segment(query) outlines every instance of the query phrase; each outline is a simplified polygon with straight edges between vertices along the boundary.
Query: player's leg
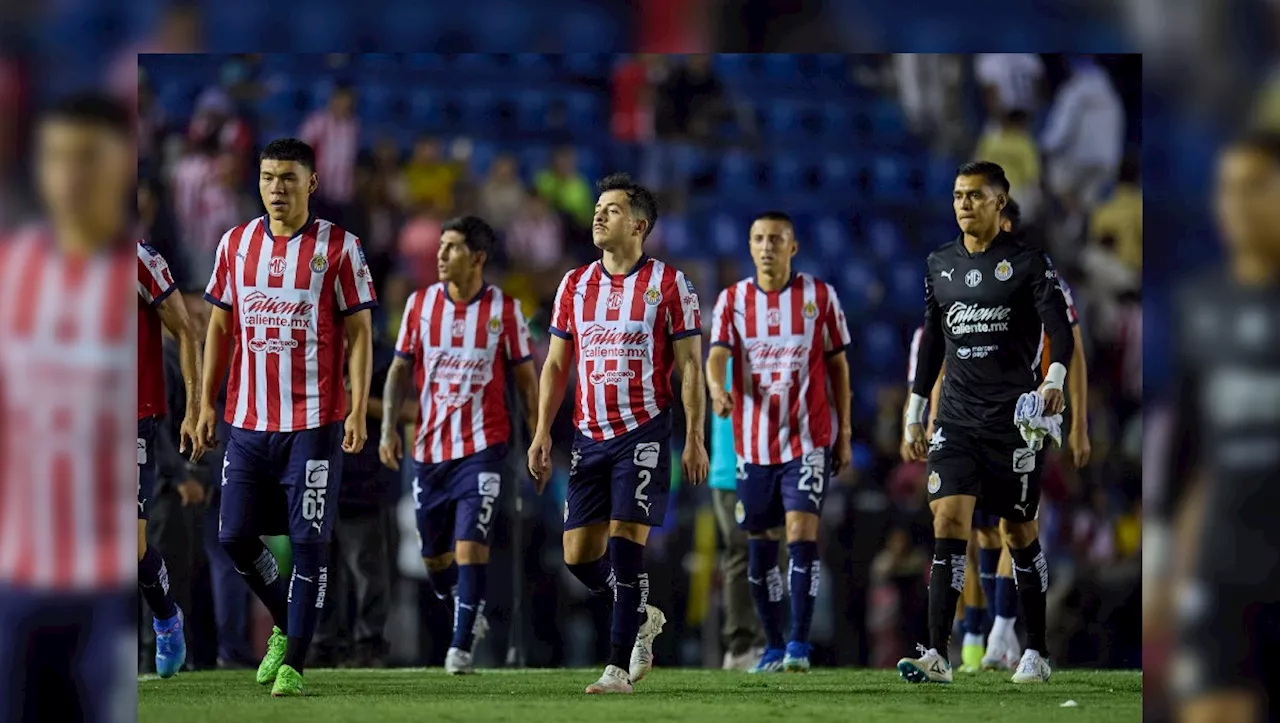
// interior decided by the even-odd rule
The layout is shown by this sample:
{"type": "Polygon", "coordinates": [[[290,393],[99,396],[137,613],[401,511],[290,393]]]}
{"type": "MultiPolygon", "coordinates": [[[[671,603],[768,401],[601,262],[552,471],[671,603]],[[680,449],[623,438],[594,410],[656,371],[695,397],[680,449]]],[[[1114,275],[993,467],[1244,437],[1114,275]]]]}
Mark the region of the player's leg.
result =
{"type": "Polygon", "coordinates": [[[1177,596],[1177,648],[1170,670],[1171,689],[1177,702],[1179,723],[1242,723],[1275,719],[1275,710],[1267,711],[1267,697],[1275,698],[1275,692],[1263,685],[1267,655],[1264,651],[1274,634],[1258,629],[1267,626],[1263,606],[1249,603],[1258,599],[1258,590],[1248,587],[1213,585],[1216,575],[1194,575],[1194,581],[1179,588],[1177,596]]]}
{"type": "Polygon", "coordinates": [[[138,456],[138,511],[137,532],[138,554],[138,583],[140,592],[153,613],[153,627],[156,637],[155,663],[157,674],[162,678],[172,677],[185,663],[186,647],[182,612],[170,595],[168,573],[164,559],[157,550],[147,545],[146,531],[149,514],[148,504],[153,493],[156,479],[156,461],[154,455],[155,417],[138,420],[137,452],[138,456]]]}
{"type": "Polygon", "coordinates": [[[915,683],[929,682],[948,683],[953,679],[949,657],[949,645],[956,607],[964,587],[966,568],[966,552],[971,532],[972,517],[981,488],[977,454],[969,432],[951,428],[948,439],[932,446],[929,454],[927,487],[934,524],[935,548],[930,575],[928,601],[929,646],[919,645],[920,658],[902,658],[897,667],[904,680],[915,683]]]}
{"type": "Polygon", "coordinates": [[[457,567],[452,548],[454,511],[454,505],[449,501],[448,476],[456,466],[455,462],[427,464],[414,461],[415,474],[411,489],[414,499],[417,528],[421,553],[434,594],[440,600],[452,600],[457,583],[457,567]]]}
{"type": "Polygon", "coordinates": [[[791,632],[783,663],[783,669],[790,672],[808,672],[811,648],[809,633],[820,584],[821,570],[817,544],[821,510],[830,477],[830,452],[825,449],[816,449],[785,465],[779,480],[779,490],[785,512],[785,523],[789,557],[789,577],[791,596],[791,632]]]}
{"type": "Polygon", "coordinates": [[[1014,683],[1037,683],[1047,681],[1052,671],[1048,663],[1047,636],[1047,596],[1049,585],[1049,569],[1038,539],[1038,510],[1040,495],[1040,477],[1045,452],[1031,451],[1014,431],[983,446],[990,477],[993,509],[998,509],[1004,519],[1019,597],[1026,623],[1027,644],[1013,676],[1014,683]]]}
{"type": "Polygon", "coordinates": [[[572,452],[572,462],[566,493],[562,547],[565,564],[570,573],[583,584],[591,598],[602,603],[611,610],[614,598],[614,578],[613,567],[608,555],[608,538],[610,507],[609,460],[603,445],[577,434],[572,452]]]}
{"type": "Polygon", "coordinates": [[[259,684],[272,683],[284,659],[288,616],[288,583],[280,574],[276,559],[260,539],[261,534],[275,534],[278,522],[270,518],[282,512],[279,508],[280,491],[274,481],[259,478],[276,472],[266,454],[267,433],[230,428],[222,471],[218,540],[238,573],[268,610],[274,623],[265,654],[258,668],[256,679],[259,684]]]}
{"type": "Polygon", "coordinates": [[[1002,542],[995,581],[995,593],[990,604],[993,619],[982,664],[985,670],[1013,670],[1022,656],[1022,649],[1014,628],[1018,604],[1016,583],[1013,577],[1013,564],[1007,541],[1007,522],[1002,520],[1000,530],[1002,542]]]}
{"type": "Polygon", "coordinates": [[[765,637],[766,645],[761,657],[748,672],[757,673],[781,672],[786,652],[783,626],[784,616],[784,583],[779,564],[780,542],[785,532],[786,517],[779,485],[782,465],[759,465],[741,463],[738,482],[738,496],[743,509],[739,524],[748,537],[748,582],[750,591],[765,637]]]}
{"type": "Polygon", "coordinates": [[[458,567],[458,583],[455,604],[453,639],[445,661],[446,671],[453,674],[473,673],[472,651],[474,644],[488,632],[488,622],[484,616],[490,546],[501,487],[501,474],[506,454],[506,445],[497,445],[474,455],[461,463],[450,479],[451,497],[456,500],[455,538],[455,555],[458,567]]]}
{"type": "Polygon", "coordinates": [[[712,489],[713,505],[717,526],[724,545],[721,561],[723,581],[724,620],[722,628],[722,642],[725,648],[723,668],[728,669],[747,669],[755,663],[763,646],[763,630],[756,615],[748,581],[748,538],[739,525],[745,513],[734,490],[712,489]]]}
{"type": "Polygon", "coordinates": [[[293,565],[288,598],[287,640],[284,657],[272,689],[272,696],[295,696],[303,693],[303,669],[321,609],[325,602],[327,583],[329,546],[336,514],[342,467],[342,423],[337,422],[319,428],[278,435],[276,439],[286,459],[282,482],[287,496],[289,536],[293,553],[293,565]]]}

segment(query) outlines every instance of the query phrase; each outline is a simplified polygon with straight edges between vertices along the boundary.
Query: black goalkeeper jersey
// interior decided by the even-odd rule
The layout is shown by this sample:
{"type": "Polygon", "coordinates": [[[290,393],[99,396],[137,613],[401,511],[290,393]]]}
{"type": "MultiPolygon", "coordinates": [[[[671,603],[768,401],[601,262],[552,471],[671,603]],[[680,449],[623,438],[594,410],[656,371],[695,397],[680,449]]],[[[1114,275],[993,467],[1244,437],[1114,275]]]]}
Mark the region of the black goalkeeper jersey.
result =
{"type": "Polygon", "coordinates": [[[1046,254],[1001,233],[985,251],[971,255],[960,238],[935,250],[927,257],[925,322],[920,347],[920,368],[912,390],[927,398],[945,357],[946,369],[937,416],[938,422],[961,427],[1009,429],[1018,397],[1039,386],[1043,334],[1049,335],[1052,360],[1067,366],[1075,347],[1066,304],[1053,265],[1046,254]]]}
{"type": "Polygon", "coordinates": [[[1170,511],[1193,469],[1201,473],[1205,489],[1205,524],[1200,565],[1219,568],[1215,578],[1251,584],[1265,583],[1280,595],[1280,581],[1274,574],[1280,563],[1280,450],[1280,287],[1244,287],[1224,273],[1214,273],[1184,288],[1177,302],[1175,356],[1177,388],[1176,423],[1169,473],[1173,487],[1166,503],[1170,511]]]}

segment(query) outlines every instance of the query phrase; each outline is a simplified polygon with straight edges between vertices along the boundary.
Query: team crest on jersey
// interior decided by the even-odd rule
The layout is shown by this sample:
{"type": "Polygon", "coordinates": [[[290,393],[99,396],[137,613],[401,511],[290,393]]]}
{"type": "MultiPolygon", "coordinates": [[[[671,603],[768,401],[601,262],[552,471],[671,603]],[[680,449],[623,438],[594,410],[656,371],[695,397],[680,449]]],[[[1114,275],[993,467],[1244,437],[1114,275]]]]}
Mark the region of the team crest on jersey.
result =
{"type": "Polygon", "coordinates": [[[269,274],[274,277],[283,277],[287,268],[287,262],[286,258],[277,256],[272,258],[269,263],[269,274]]]}
{"type": "Polygon", "coordinates": [[[491,317],[487,324],[489,333],[495,335],[500,333],[502,329],[502,323],[499,317],[491,317]]]}
{"type": "Polygon", "coordinates": [[[769,327],[780,326],[781,322],[781,312],[777,309],[770,309],[767,313],[767,323],[769,327]]]}
{"type": "Polygon", "coordinates": [[[1010,262],[1007,260],[1001,260],[996,266],[994,274],[997,280],[1003,282],[1009,280],[1013,274],[1013,268],[1010,262]]]}
{"type": "Polygon", "coordinates": [[[929,494],[935,494],[940,490],[941,484],[941,479],[938,471],[934,471],[929,474],[927,487],[929,494]]]}
{"type": "Polygon", "coordinates": [[[326,256],[318,254],[312,258],[310,262],[310,267],[313,272],[318,273],[322,273],[328,268],[328,262],[326,256]]]}
{"type": "Polygon", "coordinates": [[[452,321],[451,328],[452,336],[457,337],[463,336],[465,329],[465,324],[464,320],[459,319],[452,321]]]}
{"type": "Polygon", "coordinates": [[[802,308],[802,315],[807,319],[812,320],[816,318],[818,311],[816,304],[811,301],[807,301],[802,308]]]}
{"type": "Polygon", "coordinates": [[[661,293],[657,287],[649,287],[644,294],[644,300],[646,304],[653,306],[657,305],[661,300],[661,293]]]}
{"type": "Polygon", "coordinates": [[[735,519],[738,524],[742,524],[745,520],[746,517],[745,512],[745,508],[741,500],[740,500],[735,503],[734,513],[735,519]]]}
{"type": "Polygon", "coordinates": [[[968,287],[976,287],[981,283],[982,275],[980,271],[976,269],[968,271],[965,277],[965,282],[968,287]]]}
{"type": "Polygon", "coordinates": [[[608,296],[606,304],[608,309],[613,310],[617,310],[621,308],[623,304],[623,296],[621,292],[614,291],[608,296]]]}

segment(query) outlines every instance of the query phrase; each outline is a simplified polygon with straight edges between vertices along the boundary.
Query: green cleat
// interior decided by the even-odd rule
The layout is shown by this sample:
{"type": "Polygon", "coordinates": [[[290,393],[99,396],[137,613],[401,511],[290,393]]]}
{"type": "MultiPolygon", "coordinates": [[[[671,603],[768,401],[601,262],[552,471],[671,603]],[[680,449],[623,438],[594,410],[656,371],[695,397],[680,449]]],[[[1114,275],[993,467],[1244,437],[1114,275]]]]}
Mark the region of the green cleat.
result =
{"type": "Polygon", "coordinates": [[[958,670],[963,673],[975,673],[982,671],[982,659],[985,653],[983,645],[979,644],[965,643],[962,647],[962,665],[958,670]]]}
{"type": "Polygon", "coordinates": [[[282,664],[279,667],[272,690],[272,697],[303,696],[303,675],[291,666],[282,664]]]}
{"type": "Polygon", "coordinates": [[[273,626],[271,635],[267,645],[267,651],[260,664],[256,677],[257,683],[263,685],[269,684],[276,680],[277,674],[283,663],[287,644],[287,636],[277,627],[273,626]]]}

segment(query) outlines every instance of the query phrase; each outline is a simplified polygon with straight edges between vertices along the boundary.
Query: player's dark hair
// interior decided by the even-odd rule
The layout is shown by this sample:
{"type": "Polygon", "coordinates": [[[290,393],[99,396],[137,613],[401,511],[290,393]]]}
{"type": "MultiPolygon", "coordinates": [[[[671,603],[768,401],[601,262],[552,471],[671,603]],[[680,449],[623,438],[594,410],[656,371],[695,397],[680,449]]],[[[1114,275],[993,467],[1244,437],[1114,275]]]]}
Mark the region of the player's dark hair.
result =
{"type": "Polygon", "coordinates": [[[794,223],[792,219],[787,213],[779,211],[767,211],[757,215],[754,220],[758,221],[762,220],[767,221],[773,221],[784,222],[790,226],[794,234],[794,223]]]}
{"type": "Polygon", "coordinates": [[[658,210],[656,198],[650,190],[634,182],[628,174],[620,172],[611,174],[600,180],[597,184],[598,192],[602,194],[608,191],[620,190],[626,192],[633,215],[646,219],[648,223],[645,232],[644,239],[651,233],[658,217],[658,210]]]}
{"type": "Polygon", "coordinates": [[[1260,128],[1250,130],[1235,140],[1230,147],[1237,150],[1244,150],[1257,152],[1267,156],[1271,160],[1280,163],[1280,131],[1260,128]]]}
{"type": "Polygon", "coordinates": [[[1016,234],[1021,230],[1022,222],[1021,210],[1019,204],[1011,197],[1009,197],[1006,204],[1000,213],[1001,217],[1007,220],[1011,223],[1011,233],[1016,234]]]}
{"type": "Polygon", "coordinates": [[[260,162],[265,160],[288,161],[296,162],[304,166],[313,173],[316,168],[315,153],[312,147],[303,141],[293,138],[284,138],[270,141],[260,154],[260,162]]]}
{"type": "Polygon", "coordinates": [[[65,96],[57,100],[45,109],[42,115],[43,122],[56,121],[97,126],[105,128],[116,134],[127,136],[132,134],[132,115],[126,106],[108,95],[90,91],[86,91],[65,96]]]}
{"type": "Polygon", "coordinates": [[[461,216],[446,221],[442,227],[442,231],[453,231],[462,235],[466,246],[472,253],[481,252],[486,253],[486,260],[493,258],[496,245],[496,235],[494,229],[485,221],[477,216],[461,216]]]}
{"type": "Polygon", "coordinates": [[[1003,168],[994,162],[986,161],[974,161],[960,165],[956,172],[956,177],[969,176],[982,176],[986,184],[995,188],[1007,196],[1011,188],[1003,168]]]}

